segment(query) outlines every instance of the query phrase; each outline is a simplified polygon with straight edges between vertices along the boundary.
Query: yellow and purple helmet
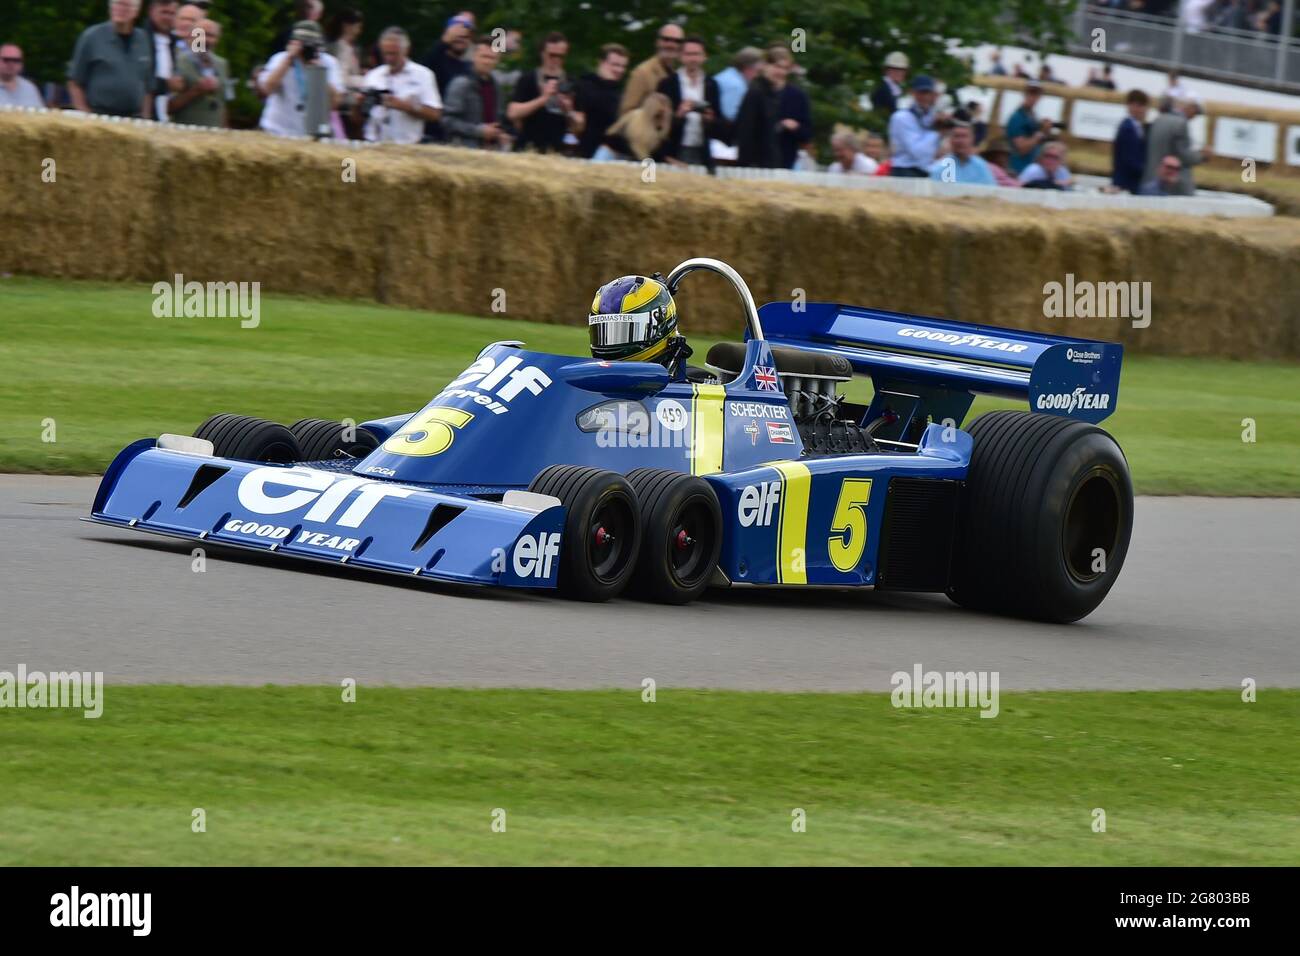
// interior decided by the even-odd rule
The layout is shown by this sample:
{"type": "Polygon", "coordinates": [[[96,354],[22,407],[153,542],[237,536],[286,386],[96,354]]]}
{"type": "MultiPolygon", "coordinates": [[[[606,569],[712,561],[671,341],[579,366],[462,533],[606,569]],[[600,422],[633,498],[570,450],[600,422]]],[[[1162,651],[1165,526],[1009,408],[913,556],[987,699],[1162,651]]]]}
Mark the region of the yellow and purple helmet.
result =
{"type": "Polygon", "coordinates": [[[628,275],[616,279],[599,288],[593,300],[589,322],[592,355],[598,359],[652,361],[660,357],[677,330],[677,307],[665,284],[658,279],[639,275],[628,275]]]}

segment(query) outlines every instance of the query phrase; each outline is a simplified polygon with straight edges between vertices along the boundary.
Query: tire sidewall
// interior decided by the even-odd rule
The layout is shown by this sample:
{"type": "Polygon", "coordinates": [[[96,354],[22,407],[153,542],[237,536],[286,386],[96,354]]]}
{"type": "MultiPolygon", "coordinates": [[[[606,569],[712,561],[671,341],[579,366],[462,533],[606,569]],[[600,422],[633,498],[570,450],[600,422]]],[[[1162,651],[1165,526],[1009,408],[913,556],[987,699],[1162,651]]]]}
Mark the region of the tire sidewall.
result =
{"type": "Polygon", "coordinates": [[[1039,605],[1044,615],[1063,622],[1074,621],[1086,615],[1102,601],[1116,581],[1125,559],[1130,541],[1133,518],[1133,494],[1127,464],[1117,444],[1104,432],[1096,430],[1081,436],[1070,436],[1049,467],[1042,469],[1037,481],[1031,483],[1026,501],[1038,502],[1036,527],[1033,532],[1034,552],[1033,567],[1038,570],[1039,605]],[[1101,474],[1113,484],[1118,499],[1118,521],[1117,534],[1110,552],[1106,557],[1106,570],[1093,580],[1081,581],[1069,571],[1065,550],[1067,512],[1074,497],[1085,481],[1095,474],[1101,474]]]}

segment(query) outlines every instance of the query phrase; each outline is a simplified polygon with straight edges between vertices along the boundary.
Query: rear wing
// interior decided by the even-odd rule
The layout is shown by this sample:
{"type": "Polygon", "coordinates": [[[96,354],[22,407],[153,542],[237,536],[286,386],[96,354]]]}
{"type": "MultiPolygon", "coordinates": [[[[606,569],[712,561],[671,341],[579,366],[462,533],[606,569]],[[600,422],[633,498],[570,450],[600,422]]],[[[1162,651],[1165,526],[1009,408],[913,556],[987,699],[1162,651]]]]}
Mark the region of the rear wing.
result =
{"type": "Polygon", "coordinates": [[[1123,347],[1118,344],[1008,329],[836,304],[771,302],[758,309],[763,335],[773,343],[837,354],[846,358],[857,372],[871,376],[876,393],[868,419],[883,411],[882,394],[892,393],[915,400],[914,414],[940,421],[951,417],[959,425],[976,393],[1028,401],[1031,410],[1095,423],[1103,420],[1116,409],[1123,347]]]}

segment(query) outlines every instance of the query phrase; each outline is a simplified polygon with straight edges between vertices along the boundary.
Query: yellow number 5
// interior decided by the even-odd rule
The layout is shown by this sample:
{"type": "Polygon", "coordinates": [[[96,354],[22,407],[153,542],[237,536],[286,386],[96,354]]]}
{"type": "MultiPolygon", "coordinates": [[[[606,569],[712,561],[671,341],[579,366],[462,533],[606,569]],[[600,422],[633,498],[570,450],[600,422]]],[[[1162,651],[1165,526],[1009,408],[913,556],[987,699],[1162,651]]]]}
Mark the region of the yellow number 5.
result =
{"type": "Polygon", "coordinates": [[[409,421],[404,427],[384,443],[383,450],[396,454],[418,456],[430,456],[439,454],[450,448],[455,436],[453,429],[459,429],[466,425],[475,416],[460,409],[447,407],[435,407],[425,411],[409,421]]]}
{"type": "Polygon", "coordinates": [[[867,539],[867,520],[866,509],[871,490],[872,479],[844,479],[832,521],[832,534],[828,542],[829,557],[834,567],[840,571],[847,572],[854,570],[862,558],[867,539]]]}

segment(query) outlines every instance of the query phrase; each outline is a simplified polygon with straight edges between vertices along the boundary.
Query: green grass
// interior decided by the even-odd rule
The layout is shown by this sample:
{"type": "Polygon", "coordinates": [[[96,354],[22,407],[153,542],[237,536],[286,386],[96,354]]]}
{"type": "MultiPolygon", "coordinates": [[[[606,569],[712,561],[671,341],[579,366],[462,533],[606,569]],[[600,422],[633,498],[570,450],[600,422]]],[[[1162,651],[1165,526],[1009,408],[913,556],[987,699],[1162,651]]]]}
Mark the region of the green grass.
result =
{"type": "MultiPolygon", "coordinates": [[[[11,278],[0,283],[0,471],[96,473],[129,441],[167,431],[188,434],[208,415],[228,410],[288,422],[304,417],[368,419],[412,410],[469,363],[486,342],[519,337],[538,350],[581,354],[585,349],[584,328],[433,314],[360,303],[263,297],[261,327],[244,330],[235,319],[155,319],[149,287],[11,278]],[[54,419],[56,443],[42,441],[45,419],[54,419]]],[[[1126,360],[1118,411],[1107,423],[1128,454],[1138,491],[1151,494],[1300,495],[1300,368],[1293,366],[1131,356],[1126,360]],[[1258,441],[1242,442],[1242,418],[1255,418],[1258,441]]],[[[710,344],[696,339],[698,355],[710,344]]]]}
{"type": "Polygon", "coordinates": [[[1300,863],[1300,811],[1293,782],[1300,777],[1300,691],[1262,690],[1257,703],[1242,703],[1237,692],[1003,694],[999,717],[983,720],[975,710],[898,710],[884,694],[770,694],[659,689],[657,703],[643,703],[639,688],[621,692],[359,688],[356,703],[343,703],[338,688],[109,687],[98,721],[69,710],[0,710],[0,747],[9,768],[0,805],[0,865],[309,864],[968,864],[1196,865],[1300,863]],[[190,832],[193,808],[206,811],[206,833],[190,832]],[[806,833],[791,832],[793,809],[806,810],[806,833]],[[1106,833],[1092,832],[1093,808],[1106,811],[1106,833]],[[506,832],[491,832],[493,809],[505,809],[506,832]]]}

